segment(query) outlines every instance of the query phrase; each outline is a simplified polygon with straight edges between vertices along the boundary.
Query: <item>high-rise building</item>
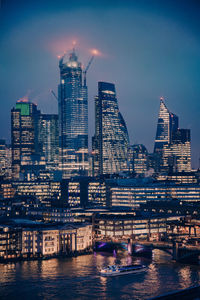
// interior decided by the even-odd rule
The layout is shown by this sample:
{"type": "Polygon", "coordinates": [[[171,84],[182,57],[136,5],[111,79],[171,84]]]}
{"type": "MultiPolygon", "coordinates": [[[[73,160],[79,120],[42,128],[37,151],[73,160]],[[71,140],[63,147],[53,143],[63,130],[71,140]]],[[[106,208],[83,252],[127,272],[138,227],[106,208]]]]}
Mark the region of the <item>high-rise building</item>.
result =
{"type": "Polygon", "coordinates": [[[172,140],[170,144],[166,145],[164,145],[163,150],[163,167],[172,172],[183,172],[181,171],[190,172],[191,170],[191,151],[190,134],[190,130],[188,129],[177,129],[177,131],[173,133],[172,140]]]}
{"type": "Polygon", "coordinates": [[[6,144],[5,140],[0,139],[0,176],[3,176],[5,174],[6,164],[6,144]]]}
{"type": "Polygon", "coordinates": [[[138,144],[130,146],[129,154],[130,166],[130,170],[133,174],[141,176],[144,176],[148,169],[148,152],[145,146],[141,144],[138,144]]]}
{"type": "Polygon", "coordinates": [[[6,179],[11,179],[12,172],[11,167],[11,149],[10,145],[7,145],[5,140],[0,139],[0,176],[2,176],[6,179]]]}
{"type": "Polygon", "coordinates": [[[98,95],[95,99],[95,135],[93,138],[93,165],[94,175],[111,174],[117,174],[124,171],[128,171],[128,154],[129,140],[128,133],[125,122],[119,110],[116,96],[115,85],[111,83],[103,82],[98,82],[98,95]]]}
{"type": "Polygon", "coordinates": [[[162,151],[164,145],[170,143],[171,141],[173,132],[175,132],[178,128],[178,123],[179,121],[177,116],[169,111],[165,104],[164,99],[162,96],[160,99],[160,107],[158,119],[156,135],[154,149],[154,153],[158,153],[161,151],[162,151]]]}
{"type": "Polygon", "coordinates": [[[79,61],[74,49],[73,50],[68,61],[64,62],[64,56],[59,60],[60,76],[60,83],[58,88],[59,116],[59,127],[60,159],[60,168],[63,173],[63,178],[67,178],[76,175],[83,175],[88,173],[88,110],[87,89],[85,77],[85,72],[80,62],[79,61]]]}
{"type": "Polygon", "coordinates": [[[59,136],[58,119],[58,115],[54,114],[40,114],[38,128],[38,141],[41,154],[45,157],[46,167],[47,169],[51,169],[54,170],[58,168],[59,154],[59,136]]]}
{"type": "Polygon", "coordinates": [[[156,136],[154,148],[154,166],[156,171],[161,172],[159,171],[174,172],[191,171],[191,155],[190,134],[190,130],[186,129],[179,129],[179,120],[177,116],[169,111],[164,102],[164,98],[160,98],[160,108],[158,120],[156,136]]]}
{"type": "Polygon", "coordinates": [[[16,102],[16,106],[11,111],[11,136],[12,158],[12,171],[13,179],[19,179],[22,169],[22,165],[30,165],[32,160],[32,155],[36,154],[38,147],[37,139],[38,131],[38,118],[40,113],[37,109],[37,106],[26,99],[22,99],[16,102]]]}

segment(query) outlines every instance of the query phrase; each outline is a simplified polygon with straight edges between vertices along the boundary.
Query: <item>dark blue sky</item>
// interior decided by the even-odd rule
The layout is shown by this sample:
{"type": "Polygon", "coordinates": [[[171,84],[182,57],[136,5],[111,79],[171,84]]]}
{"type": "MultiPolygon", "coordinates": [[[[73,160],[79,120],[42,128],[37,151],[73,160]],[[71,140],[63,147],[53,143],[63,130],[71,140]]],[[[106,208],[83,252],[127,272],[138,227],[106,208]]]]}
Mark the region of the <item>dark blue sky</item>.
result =
{"type": "Polygon", "coordinates": [[[175,1],[155,1],[151,0],[141,1],[95,1],[64,1],[44,1],[1,0],[0,21],[0,94],[1,107],[0,116],[0,138],[10,139],[10,110],[18,99],[28,94],[31,101],[36,102],[43,113],[57,113],[57,103],[49,91],[52,87],[57,93],[57,85],[59,81],[59,73],[57,56],[65,50],[70,50],[73,40],[77,40],[77,51],[80,59],[85,65],[89,61],[91,48],[97,48],[102,52],[102,56],[95,59],[88,73],[89,105],[89,132],[91,137],[94,131],[94,97],[97,92],[97,81],[115,82],[120,110],[125,118],[128,127],[131,143],[143,143],[151,153],[155,136],[160,96],[164,96],[169,109],[179,116],[180,127],[192,129],[192,146],[193,166],[198,168],[198,161],[200,154],[200,140],[199,135],[200,125],[200,1],[175,1]]]}

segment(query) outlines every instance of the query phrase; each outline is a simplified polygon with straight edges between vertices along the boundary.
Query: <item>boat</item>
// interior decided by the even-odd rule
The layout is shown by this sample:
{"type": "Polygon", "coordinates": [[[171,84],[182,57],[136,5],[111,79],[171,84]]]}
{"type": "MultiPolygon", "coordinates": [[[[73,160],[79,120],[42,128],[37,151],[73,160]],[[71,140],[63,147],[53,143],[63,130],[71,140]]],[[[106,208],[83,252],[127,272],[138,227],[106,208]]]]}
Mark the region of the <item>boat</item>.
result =
{"type": "Polygon", "coordinates": [[[101,269],[100,274],[102,276],[113,276],[129,274],[134,273],[139,273],[147,270],[147,266],[143,265],[113,265],[105,268],[101,269]]]}

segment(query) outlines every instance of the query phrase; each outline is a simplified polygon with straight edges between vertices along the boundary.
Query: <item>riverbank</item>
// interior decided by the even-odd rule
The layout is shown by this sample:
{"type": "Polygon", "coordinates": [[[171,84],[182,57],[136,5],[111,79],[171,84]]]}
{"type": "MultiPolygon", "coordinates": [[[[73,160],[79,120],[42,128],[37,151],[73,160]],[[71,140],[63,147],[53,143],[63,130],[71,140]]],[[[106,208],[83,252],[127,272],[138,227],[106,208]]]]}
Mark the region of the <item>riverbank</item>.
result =
{"type": "Polygon", "coordinates": [[[63,254],[45,255],[35,255],[29,256],[31,255],[26,255],[15,257],[1,257],[0,259],[0,263],[5,263],[3,264],[10,263],[11,263],[23,261],[33,261],[48,260],[58,258],[66,258],[75,257],[83,255],[88,255],[93,253],[93,250],[91,249],[85,249],[87,250],[76,251],[64,254],[62,253],[63,254]]]}

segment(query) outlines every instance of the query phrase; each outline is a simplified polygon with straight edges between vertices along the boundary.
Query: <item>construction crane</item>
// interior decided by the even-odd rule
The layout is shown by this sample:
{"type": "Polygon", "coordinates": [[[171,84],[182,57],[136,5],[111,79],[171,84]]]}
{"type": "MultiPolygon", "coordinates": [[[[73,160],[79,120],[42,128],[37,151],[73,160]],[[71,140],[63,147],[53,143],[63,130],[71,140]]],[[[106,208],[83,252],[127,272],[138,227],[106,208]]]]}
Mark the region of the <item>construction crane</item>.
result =
{"type": "Polygon", "coordinates": [[[57,101],[58,101],[58,98],[53,90],[50,90],[50,91],[57,101]]]}
{"type": "Polygon", "coordinates": [[[86,86],[86,74],[94,58],[94,54],[89,61],[87,66],[83,72],[84,82],[84,86],[86,86]]]}

